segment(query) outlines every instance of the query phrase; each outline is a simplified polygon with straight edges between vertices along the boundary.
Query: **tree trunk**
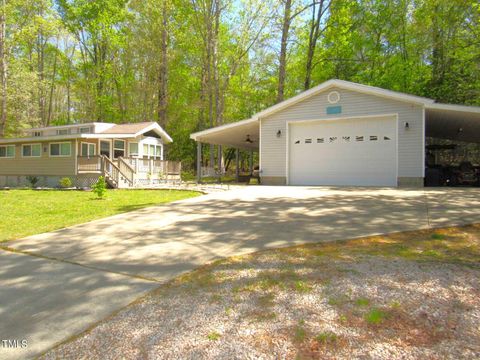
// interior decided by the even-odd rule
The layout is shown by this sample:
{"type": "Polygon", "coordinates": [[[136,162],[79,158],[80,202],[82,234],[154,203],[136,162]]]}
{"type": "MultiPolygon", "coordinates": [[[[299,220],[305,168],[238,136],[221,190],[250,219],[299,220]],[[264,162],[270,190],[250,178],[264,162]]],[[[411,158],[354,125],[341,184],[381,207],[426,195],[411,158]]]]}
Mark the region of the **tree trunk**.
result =
{"type": "Polygon", "coordinates": [[[320,23],[324,13],[324,6],[325,0],[321,0],[318,8],[318,12],[316,12],[316,0],[312,0],[312,17],[310,25],[309,40],[307,54],[306,69],[304,85],[304,89],[307,90],[311,87],[311,78],[313,67],[313,59],[315,54],[316,46],[318,40],[320,35],[320,23]]]}
{"type": "MultiPolygon", "coordinates": [[[[49,126],[51,122],[52,114],[53,96],[55,85],[55,81],[57,69],[57,61],[58,55],[57,57],[57,52],[55,52],[53,68],[52,73],[52,77],[51,81],[49,98],[48,113],[46,124],[46,126],[49,126]]],[[[58,47],[58,42],[57,44],[57,49],[58,47]]]]}
{"type": "Polygon", "coordinates": [[[284,92],[286,72],[286,66],[287,44],[288,38],[291,21],[291,12],[292,0],[285,0],[284,14],[282,28],[282,34],[280,54],[279,65],[278,83],[277,98],[276,102],[278,103],[284,100],[284,92]]]}
{"type": "Polygon", "coordinates": [[[7,71],[6,48],[6,11],[5,7],[6,5],[6,1],[2,0],[2,8],[0,14],[0,71],[1,93],[1,104],[0,127],[0,138],[3,138],[5,135],[5,131],[7,123],[7,71]]]}
{"type": "Polygon", "coordinates": [[[159,74],[159,81],[158,104],[158,120],[161,126],[165,127],[167,123],[167,109],[168,101],[167,97],[168,93],[168,27],[168,21],[167,0],[163,0],[162,5],[162,19],[161,42],[160,46],[161,50],[161,56],[159,74]]]}

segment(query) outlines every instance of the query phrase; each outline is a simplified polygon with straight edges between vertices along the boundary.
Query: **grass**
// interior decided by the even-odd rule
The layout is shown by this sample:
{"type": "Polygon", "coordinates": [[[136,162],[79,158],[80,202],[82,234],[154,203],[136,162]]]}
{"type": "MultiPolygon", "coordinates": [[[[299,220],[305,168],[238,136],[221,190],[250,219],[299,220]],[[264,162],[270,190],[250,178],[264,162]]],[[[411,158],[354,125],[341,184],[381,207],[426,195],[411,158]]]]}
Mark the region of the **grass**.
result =
{"type": "Polygon", "coordinates": [[[387,317],[387,313],[377,308],[374,308],[370,310],[365,314],[365,319],[368,323],[372,325],[376,325],[382,323],[385,319],[387,317]]]}
{"type": "Polygon", "coordinates": [[[318,334],[317,335],[315,338],[316,341],[322,344],[329,344],[334,343],[337,339],[337,335],[334,333],[330,331],[325,331],[327,332],[322,332],[318,334]]]}
{"type": "Polygon", "coordinates": [[[199,193],[191,191],[167,190],[108,190],[105,200],[96,200],[94,193],[83,191],[72,191],[50,190],[41,191],[31,190],[5,190],[0,192],[0,211],[2,218],[0,225],[0,242],[17,239],[34,234],[51,231],[70,226],[117,214],[135,210],[150,206],[188,198],[199,195],[199,193]]]}
{"type": "Polygon", "coordinates": [[[219,340],[221,338],[221,334],[218,334],[220,333],[213,331],[215,332],[212,332],[207,335],[207,339],[213,341],[219,340]]]}

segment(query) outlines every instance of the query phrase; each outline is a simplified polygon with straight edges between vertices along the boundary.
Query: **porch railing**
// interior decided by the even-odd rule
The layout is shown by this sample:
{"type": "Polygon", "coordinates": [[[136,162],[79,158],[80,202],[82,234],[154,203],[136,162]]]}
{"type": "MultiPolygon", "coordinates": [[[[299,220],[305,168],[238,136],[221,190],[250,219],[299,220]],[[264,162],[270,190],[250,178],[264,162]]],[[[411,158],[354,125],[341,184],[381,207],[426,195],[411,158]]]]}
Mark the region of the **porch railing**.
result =
{"type": "Polygon", "coordinates": [[[83,172],[101,172],[101,155],[97,155],[93,156],[86,157],[82,156],[78,156],[77,159],[77,167],[78,171],[83,172]]]}

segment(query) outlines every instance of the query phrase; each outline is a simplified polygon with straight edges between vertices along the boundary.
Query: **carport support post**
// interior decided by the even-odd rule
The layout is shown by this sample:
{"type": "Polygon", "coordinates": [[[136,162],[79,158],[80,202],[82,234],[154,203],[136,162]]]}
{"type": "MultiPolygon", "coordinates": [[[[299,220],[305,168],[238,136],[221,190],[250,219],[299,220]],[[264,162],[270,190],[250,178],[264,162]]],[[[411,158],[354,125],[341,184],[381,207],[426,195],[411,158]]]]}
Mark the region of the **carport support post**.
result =
{"type": "Polygon", "coordinates": [[[197,183],[200,183],[201,181],[201,172],[202,154],[202,144],[201,142],[197,142],[197,183]]]}
{"type": "Polygon", "coordinates": [[[251,176],[253,173],[253,150],[250,151],[249,164],[249,172],[251,176]]]}
{"type": "Polygon", "coordinates": [[[236,147],[235,152],[236,169],[235,172],[236,182],[239,182],[239,149],[237,148],[236,147]]]}

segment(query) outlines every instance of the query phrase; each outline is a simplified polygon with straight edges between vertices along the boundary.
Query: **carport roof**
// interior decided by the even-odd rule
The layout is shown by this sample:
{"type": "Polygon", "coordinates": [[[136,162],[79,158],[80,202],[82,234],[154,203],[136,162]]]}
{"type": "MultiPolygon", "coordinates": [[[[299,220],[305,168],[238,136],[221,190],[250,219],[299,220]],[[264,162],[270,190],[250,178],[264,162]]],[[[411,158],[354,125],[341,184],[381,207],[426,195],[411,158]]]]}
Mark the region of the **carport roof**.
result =
{"type": "Polygon", "coordinates": [[[444,104],[436,103],[431,99],[346,81],[332,79],[302,93],[257,113],[252,116],[252,118],[220,126],[191,134],[191,139],[200,142],[217,145],[224,145],[242,149],[259,150],[259,120],[265,117],[282,110],[319,93],[333,87],[344,89],[423,106],[425,110],[426,130],[426,136],[436,137],[471,142],[480,142],[480,107],[444,104]],[[252,142],[247,142],[247,136],[252,142]]]}
{"type": "Polygon", "coordinates": [[[480,107],[442,104],[438,103],[434,103],[425,106],[426,136],[461,141],[480,143],[480,107]]]}

